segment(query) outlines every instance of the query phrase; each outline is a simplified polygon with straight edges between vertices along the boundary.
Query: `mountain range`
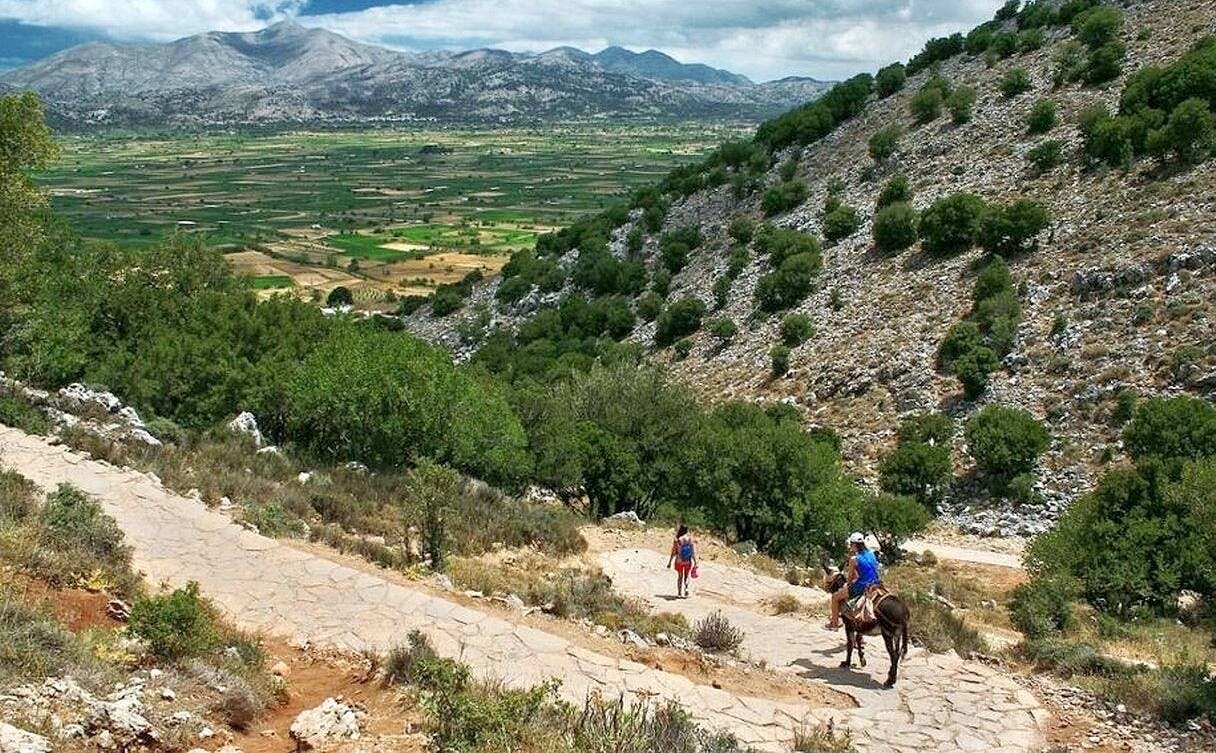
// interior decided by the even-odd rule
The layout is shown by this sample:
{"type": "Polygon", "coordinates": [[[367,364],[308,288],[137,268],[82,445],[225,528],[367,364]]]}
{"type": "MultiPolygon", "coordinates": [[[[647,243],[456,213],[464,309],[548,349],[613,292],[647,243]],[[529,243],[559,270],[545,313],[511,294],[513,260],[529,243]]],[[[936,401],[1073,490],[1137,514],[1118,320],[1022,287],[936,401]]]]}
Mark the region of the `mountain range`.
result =
{"type": "Polygon", "coordinates": [[[683,64],[656,50],[637,53],[615,46],[594,54],[565,46],[534,55],[493,49],[408,53],[360,43],[323,29],[307,28],[288,21],[251,33],[208,32],[164,44],[125,45],[97,42],[81,44],[0,76],[0,88],[36,90],[47,103],[50,114],[59,126],[112,125],[209,125],[255,123],[396,121],[518,121],[595,117],[688,118],[762,118],[816,98],[829,84],[805,77],[758,84],[741,75],[699,64],[683,64]]]}

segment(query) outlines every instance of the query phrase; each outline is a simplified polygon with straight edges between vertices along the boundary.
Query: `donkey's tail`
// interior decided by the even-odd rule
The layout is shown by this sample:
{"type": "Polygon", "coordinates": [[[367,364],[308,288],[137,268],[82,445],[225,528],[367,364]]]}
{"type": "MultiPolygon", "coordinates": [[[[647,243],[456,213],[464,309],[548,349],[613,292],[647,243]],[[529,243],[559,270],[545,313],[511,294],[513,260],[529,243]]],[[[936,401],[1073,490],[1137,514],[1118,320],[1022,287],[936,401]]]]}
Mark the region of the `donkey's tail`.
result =
{"type": "Polygon", "coordinates": [[[902,629],[902,637],[901,658],[905,658],[907,657],[909,642],[909,620],[905,619],[902,629]]]}

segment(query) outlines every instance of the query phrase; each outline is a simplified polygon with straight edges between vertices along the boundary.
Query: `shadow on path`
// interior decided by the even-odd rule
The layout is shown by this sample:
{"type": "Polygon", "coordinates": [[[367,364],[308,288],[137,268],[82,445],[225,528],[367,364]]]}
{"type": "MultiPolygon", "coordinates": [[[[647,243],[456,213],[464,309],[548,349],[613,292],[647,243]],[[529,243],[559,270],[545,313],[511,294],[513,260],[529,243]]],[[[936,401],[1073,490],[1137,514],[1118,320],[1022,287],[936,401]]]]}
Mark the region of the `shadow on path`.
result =
{"type": "Polygon", "coordinates": [[[793,662],[792,666],[801,667],[804,671],[797,672],[798,676],[808,679],[822,681],[832,686],[846,686],[870,690],[884,690],[883,685],[868,674],[856,672],[838,667],[826,667],[817,665],[808,660],[803,659],[793,662]]]}

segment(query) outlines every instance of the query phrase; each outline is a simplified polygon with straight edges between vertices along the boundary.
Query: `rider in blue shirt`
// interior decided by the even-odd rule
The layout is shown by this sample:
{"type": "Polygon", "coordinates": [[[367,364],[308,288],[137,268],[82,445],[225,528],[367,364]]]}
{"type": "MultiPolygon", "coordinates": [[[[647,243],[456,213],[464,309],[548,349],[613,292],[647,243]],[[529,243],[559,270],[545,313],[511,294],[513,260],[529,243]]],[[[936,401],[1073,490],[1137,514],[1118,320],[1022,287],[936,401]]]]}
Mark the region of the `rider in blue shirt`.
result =
{"type": "Polygon", "coordinates": [[[853,598],[864,594],[867,587],[880,582],[880,567],[875,553],[866,547],[864,535],[858,532],[850,535],[848,542],[851,553],[846,581],[847,585],[832,595],[832,610],[828,628],[835,630],[841,627],[840,616],[841,606],[846,599],[853,598]]]}

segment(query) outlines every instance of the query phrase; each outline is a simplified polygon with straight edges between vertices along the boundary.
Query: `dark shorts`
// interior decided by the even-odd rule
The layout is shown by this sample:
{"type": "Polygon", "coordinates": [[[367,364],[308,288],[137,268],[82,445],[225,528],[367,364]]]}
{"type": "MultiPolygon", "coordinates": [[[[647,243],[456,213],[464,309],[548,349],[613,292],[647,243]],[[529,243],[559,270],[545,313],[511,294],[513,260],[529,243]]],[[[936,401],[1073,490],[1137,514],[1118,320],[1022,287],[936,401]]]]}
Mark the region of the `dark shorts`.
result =
{"type": "Polygon", "coordinates": [[[865,592],[867,585],[859,583],[853,583],[848,588],[848,593],[850,598],[856,598],[860,596],[865,592]]]}

